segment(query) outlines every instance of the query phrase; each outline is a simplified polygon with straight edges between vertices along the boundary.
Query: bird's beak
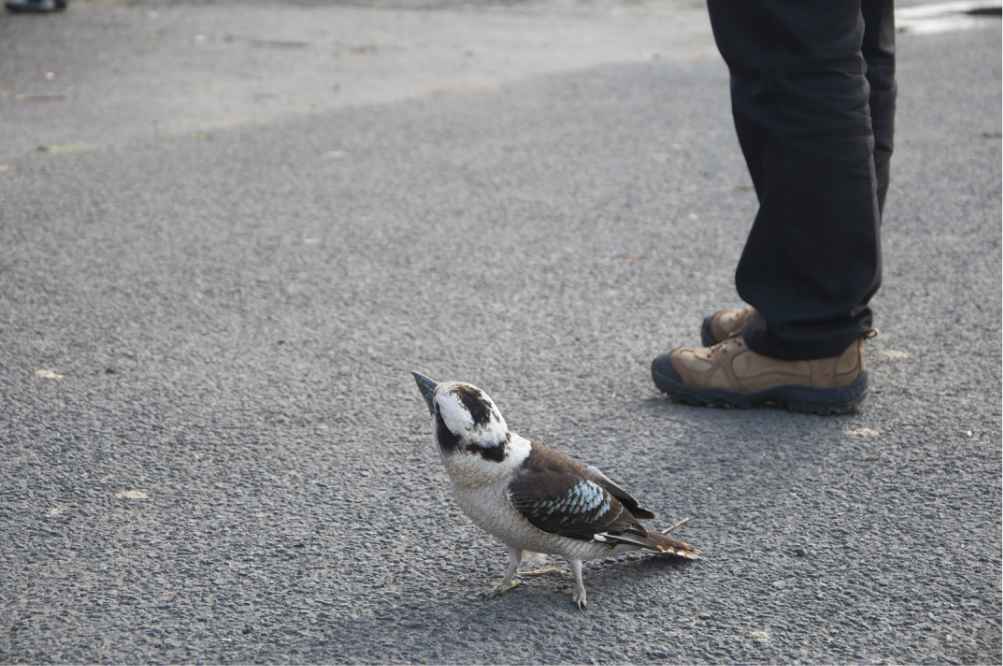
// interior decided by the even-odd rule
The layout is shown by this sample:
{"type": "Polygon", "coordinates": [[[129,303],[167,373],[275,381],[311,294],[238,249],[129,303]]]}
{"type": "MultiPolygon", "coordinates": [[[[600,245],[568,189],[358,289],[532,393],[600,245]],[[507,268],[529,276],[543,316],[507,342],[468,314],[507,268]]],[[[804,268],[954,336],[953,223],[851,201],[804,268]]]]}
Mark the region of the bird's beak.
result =
{"type": "Polygon", "coordinates": [[[414,378],[422,395],[425,400],[431,415],[435,416],[435,412],[433,400],[435,388],[437,387],[438,383],[431,379],[416,372],[411,372],[414,378]]]}

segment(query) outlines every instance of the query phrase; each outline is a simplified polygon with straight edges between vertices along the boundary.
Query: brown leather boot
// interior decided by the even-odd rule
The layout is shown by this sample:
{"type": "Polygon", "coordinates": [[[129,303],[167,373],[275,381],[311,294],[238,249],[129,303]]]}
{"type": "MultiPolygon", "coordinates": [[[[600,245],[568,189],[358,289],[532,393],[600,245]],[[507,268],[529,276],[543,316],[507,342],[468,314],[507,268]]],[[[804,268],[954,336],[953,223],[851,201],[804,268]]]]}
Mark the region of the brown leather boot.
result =
{"type": "Polygon", "coordinates": [[[652,365],[652,375],[657,386],[671,398],[695,405],[724,405],[745,408],[764,403],[775,403],[791,411],[826,414],[848,413],[863,404],[868,395],[863,346],[864,340],[875,335],[875,330],[855,341],[840,355],[827,358],[799,361],[784,361],[760,355],[747,347],[741,335],[734,336],[718,344],[700,349],[682,347],[656,358],[652,365]]]}
{"type": "Polygon", "coordinates": [[[741,333],[742,329],[746,322],[756,310],[751,306],[746,306],[742,308],[734,308],[722,310],[704,319],[701,329],[701,340],[703,345],[709,347],[741,333]]]}

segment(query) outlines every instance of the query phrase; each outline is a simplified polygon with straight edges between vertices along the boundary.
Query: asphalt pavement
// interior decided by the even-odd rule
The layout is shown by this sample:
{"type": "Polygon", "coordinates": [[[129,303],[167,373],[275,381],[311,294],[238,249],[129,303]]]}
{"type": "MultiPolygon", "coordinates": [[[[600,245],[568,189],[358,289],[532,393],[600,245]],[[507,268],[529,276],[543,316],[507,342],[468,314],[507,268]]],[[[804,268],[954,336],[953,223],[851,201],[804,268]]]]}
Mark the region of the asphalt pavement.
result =
{"type": "Polygon", "coordinates": [[[757,205],[731,121],[727,78],[700,4],[682,2],[386,3],[157,3],[71,0],[69,11],[49,18],[0,16],[0,663],[657,663],[1000,663],[1001,657],[1001,34],[998,16],[981,16],[970,26],[900,32],[896,150],[883,228],[884,285],[873,302],[881,335],[866,345],[873,396],[861,413],[840,417],[797,416],[776,409],[728,410],[689,407],[664,400],[649,378],[650,359],[673,346],[698,343],[702,316],[738,303],[731,277],[757,205]],[[505,571],[506,549],[470,523],[453,502],[410,371],[477,384],[495,399],[513,430],[603,469],[659,515],[653,528],[691,519],[672,533],[706,555],[693,564],[641,553],[585,565],[588,611],[572,605],[567,575],[537,577],[491,602],[481,596],[505,571]]]}

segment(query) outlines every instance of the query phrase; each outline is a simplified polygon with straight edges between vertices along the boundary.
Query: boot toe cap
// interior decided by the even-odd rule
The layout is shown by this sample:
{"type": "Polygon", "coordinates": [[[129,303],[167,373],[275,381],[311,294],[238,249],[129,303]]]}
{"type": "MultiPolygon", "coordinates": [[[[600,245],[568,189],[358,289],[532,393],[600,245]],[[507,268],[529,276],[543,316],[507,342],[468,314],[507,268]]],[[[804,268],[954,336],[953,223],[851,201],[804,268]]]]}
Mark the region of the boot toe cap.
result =
{"type": "Polygon", "coordinates": [[[665,391],[666,389],[664,385],[668,382],[679,384],[683,383],[681,377],[671,361],[671,357],[675,350],[672,352],[664,353],[653,360],[651,369],[654,382],[661,390],[665,391]]]}

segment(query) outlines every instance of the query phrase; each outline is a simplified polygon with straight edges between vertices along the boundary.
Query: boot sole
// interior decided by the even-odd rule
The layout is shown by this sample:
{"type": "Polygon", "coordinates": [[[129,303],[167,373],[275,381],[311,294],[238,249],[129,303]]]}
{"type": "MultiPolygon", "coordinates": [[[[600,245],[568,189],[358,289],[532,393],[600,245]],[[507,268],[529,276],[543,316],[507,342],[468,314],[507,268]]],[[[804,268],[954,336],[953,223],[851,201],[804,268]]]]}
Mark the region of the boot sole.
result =
{"type": "Polygon", "coordinates": [[[863,406],[869,396],[866,371],[862,372],[853,382],[844,386],[831,388],[821,388],[792,384],[784,384],[753,392],[744,392],[714,387],[695,387],[687,385],[653,369],[652,375],[657,387],[671,399],[697,406],[730,406],[744,409],[763,404],[771,403],[785,408],[791,412],[826,415],[850,413],[863,406]]]}

